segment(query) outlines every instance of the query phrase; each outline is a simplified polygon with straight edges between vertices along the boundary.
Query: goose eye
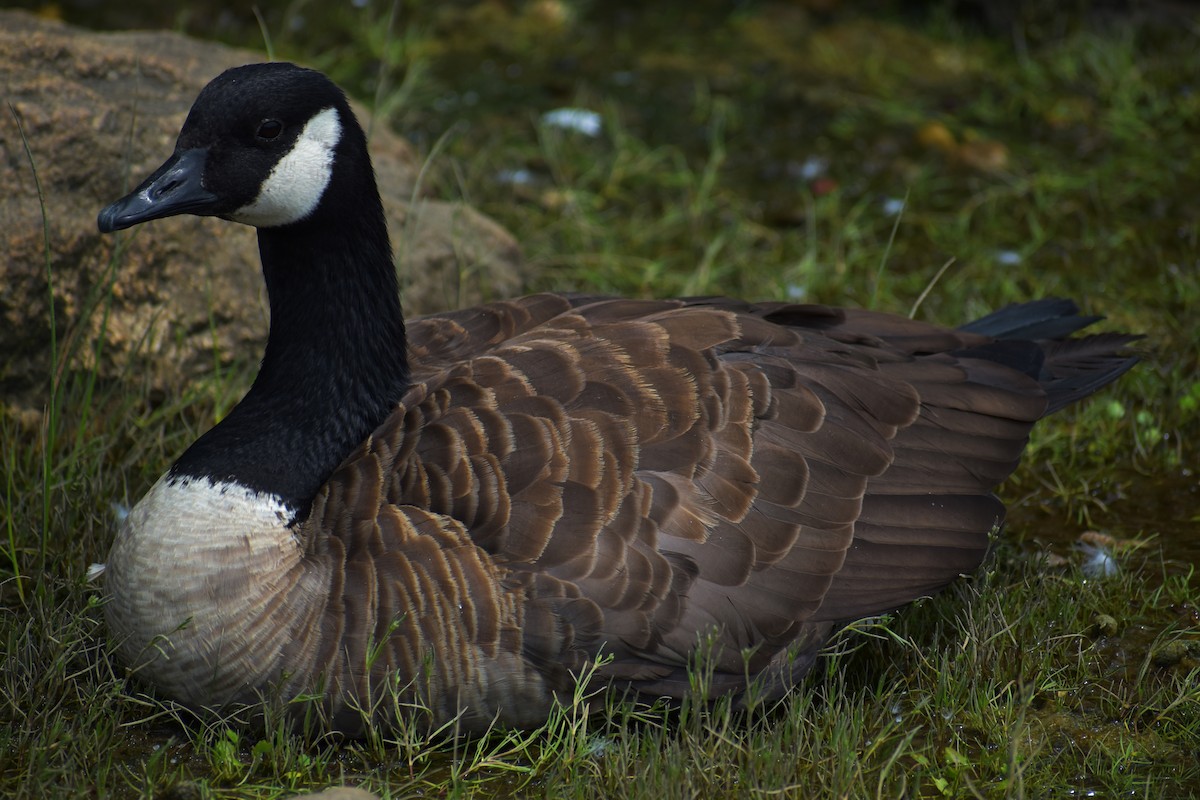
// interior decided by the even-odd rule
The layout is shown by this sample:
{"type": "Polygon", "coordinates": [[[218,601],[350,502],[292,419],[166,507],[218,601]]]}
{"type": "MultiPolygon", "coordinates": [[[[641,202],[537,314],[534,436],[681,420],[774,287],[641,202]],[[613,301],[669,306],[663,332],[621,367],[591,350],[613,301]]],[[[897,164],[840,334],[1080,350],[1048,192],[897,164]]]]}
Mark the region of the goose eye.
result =
{"type": "Polygon", "coordinates": [[[283,125],[279,120],[269,119],[261,122],[258,127],[255,134],[258,139],[262,141],[271,141],[277,138],[283,132],[283,125]]]}

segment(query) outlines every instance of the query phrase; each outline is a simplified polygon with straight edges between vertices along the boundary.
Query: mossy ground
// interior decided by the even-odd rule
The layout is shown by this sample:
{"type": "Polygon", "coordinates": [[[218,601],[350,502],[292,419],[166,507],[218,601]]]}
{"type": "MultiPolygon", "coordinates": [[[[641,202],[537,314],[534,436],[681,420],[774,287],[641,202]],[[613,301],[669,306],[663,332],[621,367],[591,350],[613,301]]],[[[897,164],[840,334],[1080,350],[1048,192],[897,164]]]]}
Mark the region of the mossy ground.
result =
{"type": "MultiPolygon", "coordinates": [[[[1095,400],[1043,423],[1020,470],[1000,491],[1014,511],[987,570],[937,597],[846,634],[801,689],[779,706],[734,713],[723,706],[637,707],[612,700],[590,716],[582,699],[538,731],[456,742],[404,731],[350,743],[193,717],[145,695],[112,661],[85,567],[103,559],[113,531],[112,503],[135,500],[183,447],[228,410],[246,384],[258,354],[166,401],[136,382],[107,386],[68,368],[48,374],[44,414],[6,408],[0,422],[0,638],[0,796],[275,797],[332,783],[363,784],[387,796],[724,797],[1200,796],[1200,492],[1196,470],[1200,417],[1200,251],[1198,244],[1200,97],[1196,17],[1162,11],[1017,11],[1002,19],[974,20],[971,6],[812,11],[807,4],[581,4],[538,2],[265,7],[264,20],[276,53],[327,69],[427,153],[426,189],[473,203],[510,226],[536,269],[529,286],[645,295],[718,293],[872,306],[954,324],[1015,300],[1061,294],[1110,319],[1105,327],[1146,333],[1145,362],[1095,400]],[[563,105],[599,113],[598,136],[554,127],[541,115],[563,105]]],[[[194,8],[181,27],[252,43],[253,22],[218,30],[220,16],[194,8]]],[[[461,279],[486,286],[488,277],[464,263],[461,279]]],[[[66,365],[86,343],[71,340],[58,359],[66,365]]],[[[104,313],[102,296],[85,313],[104,313]]]]}

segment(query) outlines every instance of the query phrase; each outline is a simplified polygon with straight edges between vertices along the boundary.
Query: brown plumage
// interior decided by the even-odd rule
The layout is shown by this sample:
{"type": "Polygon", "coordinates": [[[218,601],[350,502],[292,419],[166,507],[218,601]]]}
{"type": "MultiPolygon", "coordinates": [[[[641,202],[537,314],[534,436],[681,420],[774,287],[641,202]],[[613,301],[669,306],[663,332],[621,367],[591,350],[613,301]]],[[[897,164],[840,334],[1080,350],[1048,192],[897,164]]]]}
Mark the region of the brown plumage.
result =
{"type": "MultiPolygon", "coordinates": [[[[593,680],[658,696],[688,691],[687,668],[707,638],[716,693],[742,692],[747,674],[760,676],[769,695],[789,690],[838,626],[930,595],[978,565],[1005,510],[991,491],[1013,471],[1036,420],[1114,380],[1135,361],[1121,351],[1129,336],[1064,337],[1092,322],[1063,300],[1007,308],[958,331],[870,311],[713,298],[653,301],[544,294],[409,321],[407,377],[368,427],[319,474],[314,493],[290,492],[292,461],[219,460],[237,448],[196,445],[133,511],[110,556],[108,617],[124,659],[168,695],[202,705],[250,699],[274,685],[288,697],[320,687],[337,727],[355,731],[369,715],[385,723],[396,714],[389,691],[428,708],[432,723],[458,718],[463,728],[535,724],[601,659],[593,680]],[[156,636],[171,644],[146,658],[156,636]]],[[[243,405],[267,397],[280,408],[295,390],[268,383],[283,350],[268,225],[262,227],[264,265],[272,295],[272,339],[261,377],[243,405]]],[[[287,222],[290,237],[318,224],[326,200],[311,217],[287,222]]],[[[332,365],[316,338],[308,361],[332,365]]],[[[211,212],[238,218],[244,199],[211,212]]],[[[263,453],[287,437],[263,433],[263,453]]],[[[125,226],[111,209],[101,227],[125,226]]],[[[335,106],[349,129],[344,102],[335,106]]]]}

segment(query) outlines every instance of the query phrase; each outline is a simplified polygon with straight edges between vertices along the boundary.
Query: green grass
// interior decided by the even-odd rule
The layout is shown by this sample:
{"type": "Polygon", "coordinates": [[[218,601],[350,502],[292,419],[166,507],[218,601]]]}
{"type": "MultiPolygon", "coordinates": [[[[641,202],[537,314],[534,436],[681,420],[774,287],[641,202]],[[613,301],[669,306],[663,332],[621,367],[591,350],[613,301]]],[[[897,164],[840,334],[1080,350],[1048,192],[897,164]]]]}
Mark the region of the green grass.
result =
{"type": "MultiPolygon", "coordinates": [[[[476,204],[515,232],[533,269],[528,289],[585,289],[647,296],[708,292],[874,306],[953,324],[1001,304],[1051,294],[1073,296],[1116,328],[1146,333],[1145,362],[1096,400],[1043,423],[1020,470],[1001,492],[1014,509],[988,569],[937,597],[844,634],[801,688],[781,704],[734,712],[724,705],[637,706],[617,698],[577,698],[542,729],[462,740],[409,728],[350,742],[281,727],[268,704],[265,725],[191,712],[149,697],[113,661],[86,566],[104,558],[114,527],[112,503],[134,501],[184,447],[233,405],[259,355],[164,398],[149,388],[135,359],[122,380],[101,382],[86,370],[85,319],[62,320],[41,409],[5,405],[0,421],[0,659],[0,797],[116,796],[273,798],[332,783],[362,784],[388,797],[991,797],[1200,795],[1200,606],[1196,442],[1200,440],[1200,248],[1197,237],[1200,95],[1189,82],[1200,70],[1195,27],[1134,17],[1110,28],[1078,18],[1028,21],[1017,47],[1006,30],[989,36],[948,13],[864,19],[845,11],[822,23],[789,6],[749,5],[666,18],[636,8],[624,24],[598,6],[425,4],[338,11],[293,31],[269,3],[263,14],[277,54],[325,66],[428,152],[427,189],[476,204]],[[1115,550],[1117,575],[1093,577],[1072,542],[1090,528],[1142,546],[1115,550]],[[538,114],[564,104],[600,111],[604,132],[595,139],[545,126],[538,114]],[[1006,153],[998,169],[972,167],[972,148],[1006,153]],[[533,179],[517,186],[495,177],[519,168],[533,179]],[[941,147],[920,143],[929,130],[944,132],[941,147]],[[816,180],[798,174],[807,160],[820,165],[816,180]],[[1068,557],[1065,566],[1044,563],[1046,552],[1068,557]]],[[[98,290],[79,314],[104,316],[108,298],[98,290]]]]}

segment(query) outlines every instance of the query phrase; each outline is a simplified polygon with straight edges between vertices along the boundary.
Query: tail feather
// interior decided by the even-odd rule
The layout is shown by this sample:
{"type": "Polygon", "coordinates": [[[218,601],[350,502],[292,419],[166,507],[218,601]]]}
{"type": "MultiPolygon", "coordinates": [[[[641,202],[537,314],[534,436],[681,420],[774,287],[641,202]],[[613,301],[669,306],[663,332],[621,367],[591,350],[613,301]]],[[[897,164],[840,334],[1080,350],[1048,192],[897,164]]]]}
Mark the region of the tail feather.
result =
{"type": "Polygon", "coordinates": [[[1002,340],[1013,340],[1017,339],[1036,340],[1062,339],[1102,319],[1101,316],[1079,315],[1079,308],[1072,300],[1060,298],[1045,298],[1039,300],[1006,306],[974,321],[961,326],[959,330],[983,335],[1002,340]]]}
{"type": "Polygon", "coordinates": [[[1094,393],[1115,380],[1135,365],[1140,359],[1124,350],[1125,345],[1142,337],[1134,335],[1107,333],[1076,339],[1041,343],[1045,359],[1039,381],[1046,389],[1048,401],[1047,414],[1055,412],[1094,393]]]}
{"type": "Polygon", "coordinates": [[[1140,358],[1127,352],[1125,346],[1141,337],[1136,335],[1109,333],[1095,334],[1075,339],[1066,338],[1104,318],[1100,316],[1078,314],[1079,309],[1073,301],[1059,298],[1045,299],[1007,306],[961,327],[961,331],[989,336],[997,340],[987,344],[957,351],[955,355],[980,357],[1005,364],[1037,379],[1047,393],[1047,414],[1053,413],[1094,393],[1115,380],[1135,365],[1140,358]]]}

